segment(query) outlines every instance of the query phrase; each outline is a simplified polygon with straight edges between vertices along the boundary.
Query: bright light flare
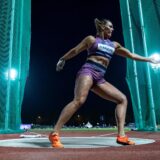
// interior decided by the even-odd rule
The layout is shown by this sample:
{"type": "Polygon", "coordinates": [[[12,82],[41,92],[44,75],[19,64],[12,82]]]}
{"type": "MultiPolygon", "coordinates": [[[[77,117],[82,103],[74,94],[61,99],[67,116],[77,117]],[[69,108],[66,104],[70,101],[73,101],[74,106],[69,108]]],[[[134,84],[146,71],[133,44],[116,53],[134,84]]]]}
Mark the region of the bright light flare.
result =
{"type": "Polygon", "coordinates": [[[14,81],[17,77],[18,74],[17,71],[13,68],[5,72],[5,78],[8,80],[9,79],[14,81]]]}
{"type": "MultiPolygon", "coordinates": [[[[150,57],[154,59],[155,61],[160,62],[160,53],[155,53],[150,56],[150,57]]],[[[160,63],[154,64],[155,63],[150,63],[152,68],[155,69],[159,69],[160,67],[160,63]]]]}

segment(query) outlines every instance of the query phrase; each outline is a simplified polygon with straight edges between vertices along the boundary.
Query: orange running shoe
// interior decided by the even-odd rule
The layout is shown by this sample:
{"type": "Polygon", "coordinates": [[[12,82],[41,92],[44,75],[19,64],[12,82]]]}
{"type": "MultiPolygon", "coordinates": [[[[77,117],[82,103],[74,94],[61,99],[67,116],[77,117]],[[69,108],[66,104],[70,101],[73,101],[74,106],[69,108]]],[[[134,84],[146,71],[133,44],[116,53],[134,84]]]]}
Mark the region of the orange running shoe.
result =
{"type": "Polygon", "coordinates": [[[50,133],[49,135],[49,139],[52,145],[52,147],[57,148],[64,148],[63,144],[61,143],[60,138],[58,133],[50,133]]]}
{"type": "Polygon", "coordinates": [[[135,145],[135,142],[130,140],[129,140],[127,136],[117,136],[117,142],[118,144],[127,145],[135,145]]]}

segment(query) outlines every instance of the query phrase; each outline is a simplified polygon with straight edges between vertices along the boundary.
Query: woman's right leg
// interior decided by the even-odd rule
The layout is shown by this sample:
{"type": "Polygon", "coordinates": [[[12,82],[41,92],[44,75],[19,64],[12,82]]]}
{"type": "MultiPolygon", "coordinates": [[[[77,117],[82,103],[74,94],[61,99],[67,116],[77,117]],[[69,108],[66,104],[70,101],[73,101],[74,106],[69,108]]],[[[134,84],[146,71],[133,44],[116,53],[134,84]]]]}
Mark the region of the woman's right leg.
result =
{"type": "Polygon", "coordinates": [[[85,101],[88,95],[88,93],[93,84],[93,81],[91,76],[87,75],[82,75],[78,77],[76,81],[74,93],[74,98],[70,103],[66,105],[62,111],[58,120],[54,128],[54,132],[59,133],[61,128],[62,128],[62,127],[72,116],[82,105],[85,101]]]}

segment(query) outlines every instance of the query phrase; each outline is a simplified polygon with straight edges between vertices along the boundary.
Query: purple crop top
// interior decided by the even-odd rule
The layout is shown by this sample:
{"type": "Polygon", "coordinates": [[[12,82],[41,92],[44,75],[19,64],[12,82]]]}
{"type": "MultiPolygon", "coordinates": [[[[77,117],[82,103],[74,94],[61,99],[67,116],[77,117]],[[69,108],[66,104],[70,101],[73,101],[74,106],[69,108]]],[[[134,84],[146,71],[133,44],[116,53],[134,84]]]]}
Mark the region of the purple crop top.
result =
{"type": "Polygon", "coordinates": [[[114,46],[113,42],[108,39],[106,40],[99,38],[101,37],[96,37],[96,39],[92,46],[88,49],[88,56],[92,56],[93,55],[97,56],[101,56],[105,57],[110,60],[111,59],[113,55],[115,50],[115,46],[114,46]]]}

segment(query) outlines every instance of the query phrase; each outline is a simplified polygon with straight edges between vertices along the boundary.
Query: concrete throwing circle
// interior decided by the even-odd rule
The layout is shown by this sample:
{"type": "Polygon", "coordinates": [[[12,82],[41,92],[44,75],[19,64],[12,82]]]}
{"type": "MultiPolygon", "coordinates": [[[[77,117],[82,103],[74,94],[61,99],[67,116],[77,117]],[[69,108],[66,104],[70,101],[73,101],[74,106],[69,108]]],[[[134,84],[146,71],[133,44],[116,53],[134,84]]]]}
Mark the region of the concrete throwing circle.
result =
{"type": "MultiPolygon", "coordinates": [[[[93,148],[112,147],[119,147],[123,145],[121,145],[116,143],[116,138],[114,137],[61,137],[61,140],[64,145],[64,148],[93,148]]],[[[21,138],[19,139],[1,140],[0,141],[0,146],[3,147],[16,147],[33,148],[51,148],[51,145],[48,139],[49,138],[21,138]]],[[[130,138],[130,139],[134,141],[135,141],[136,145],[139,145],[153,143],[156,141],[152,139],[130,138]]]]}

